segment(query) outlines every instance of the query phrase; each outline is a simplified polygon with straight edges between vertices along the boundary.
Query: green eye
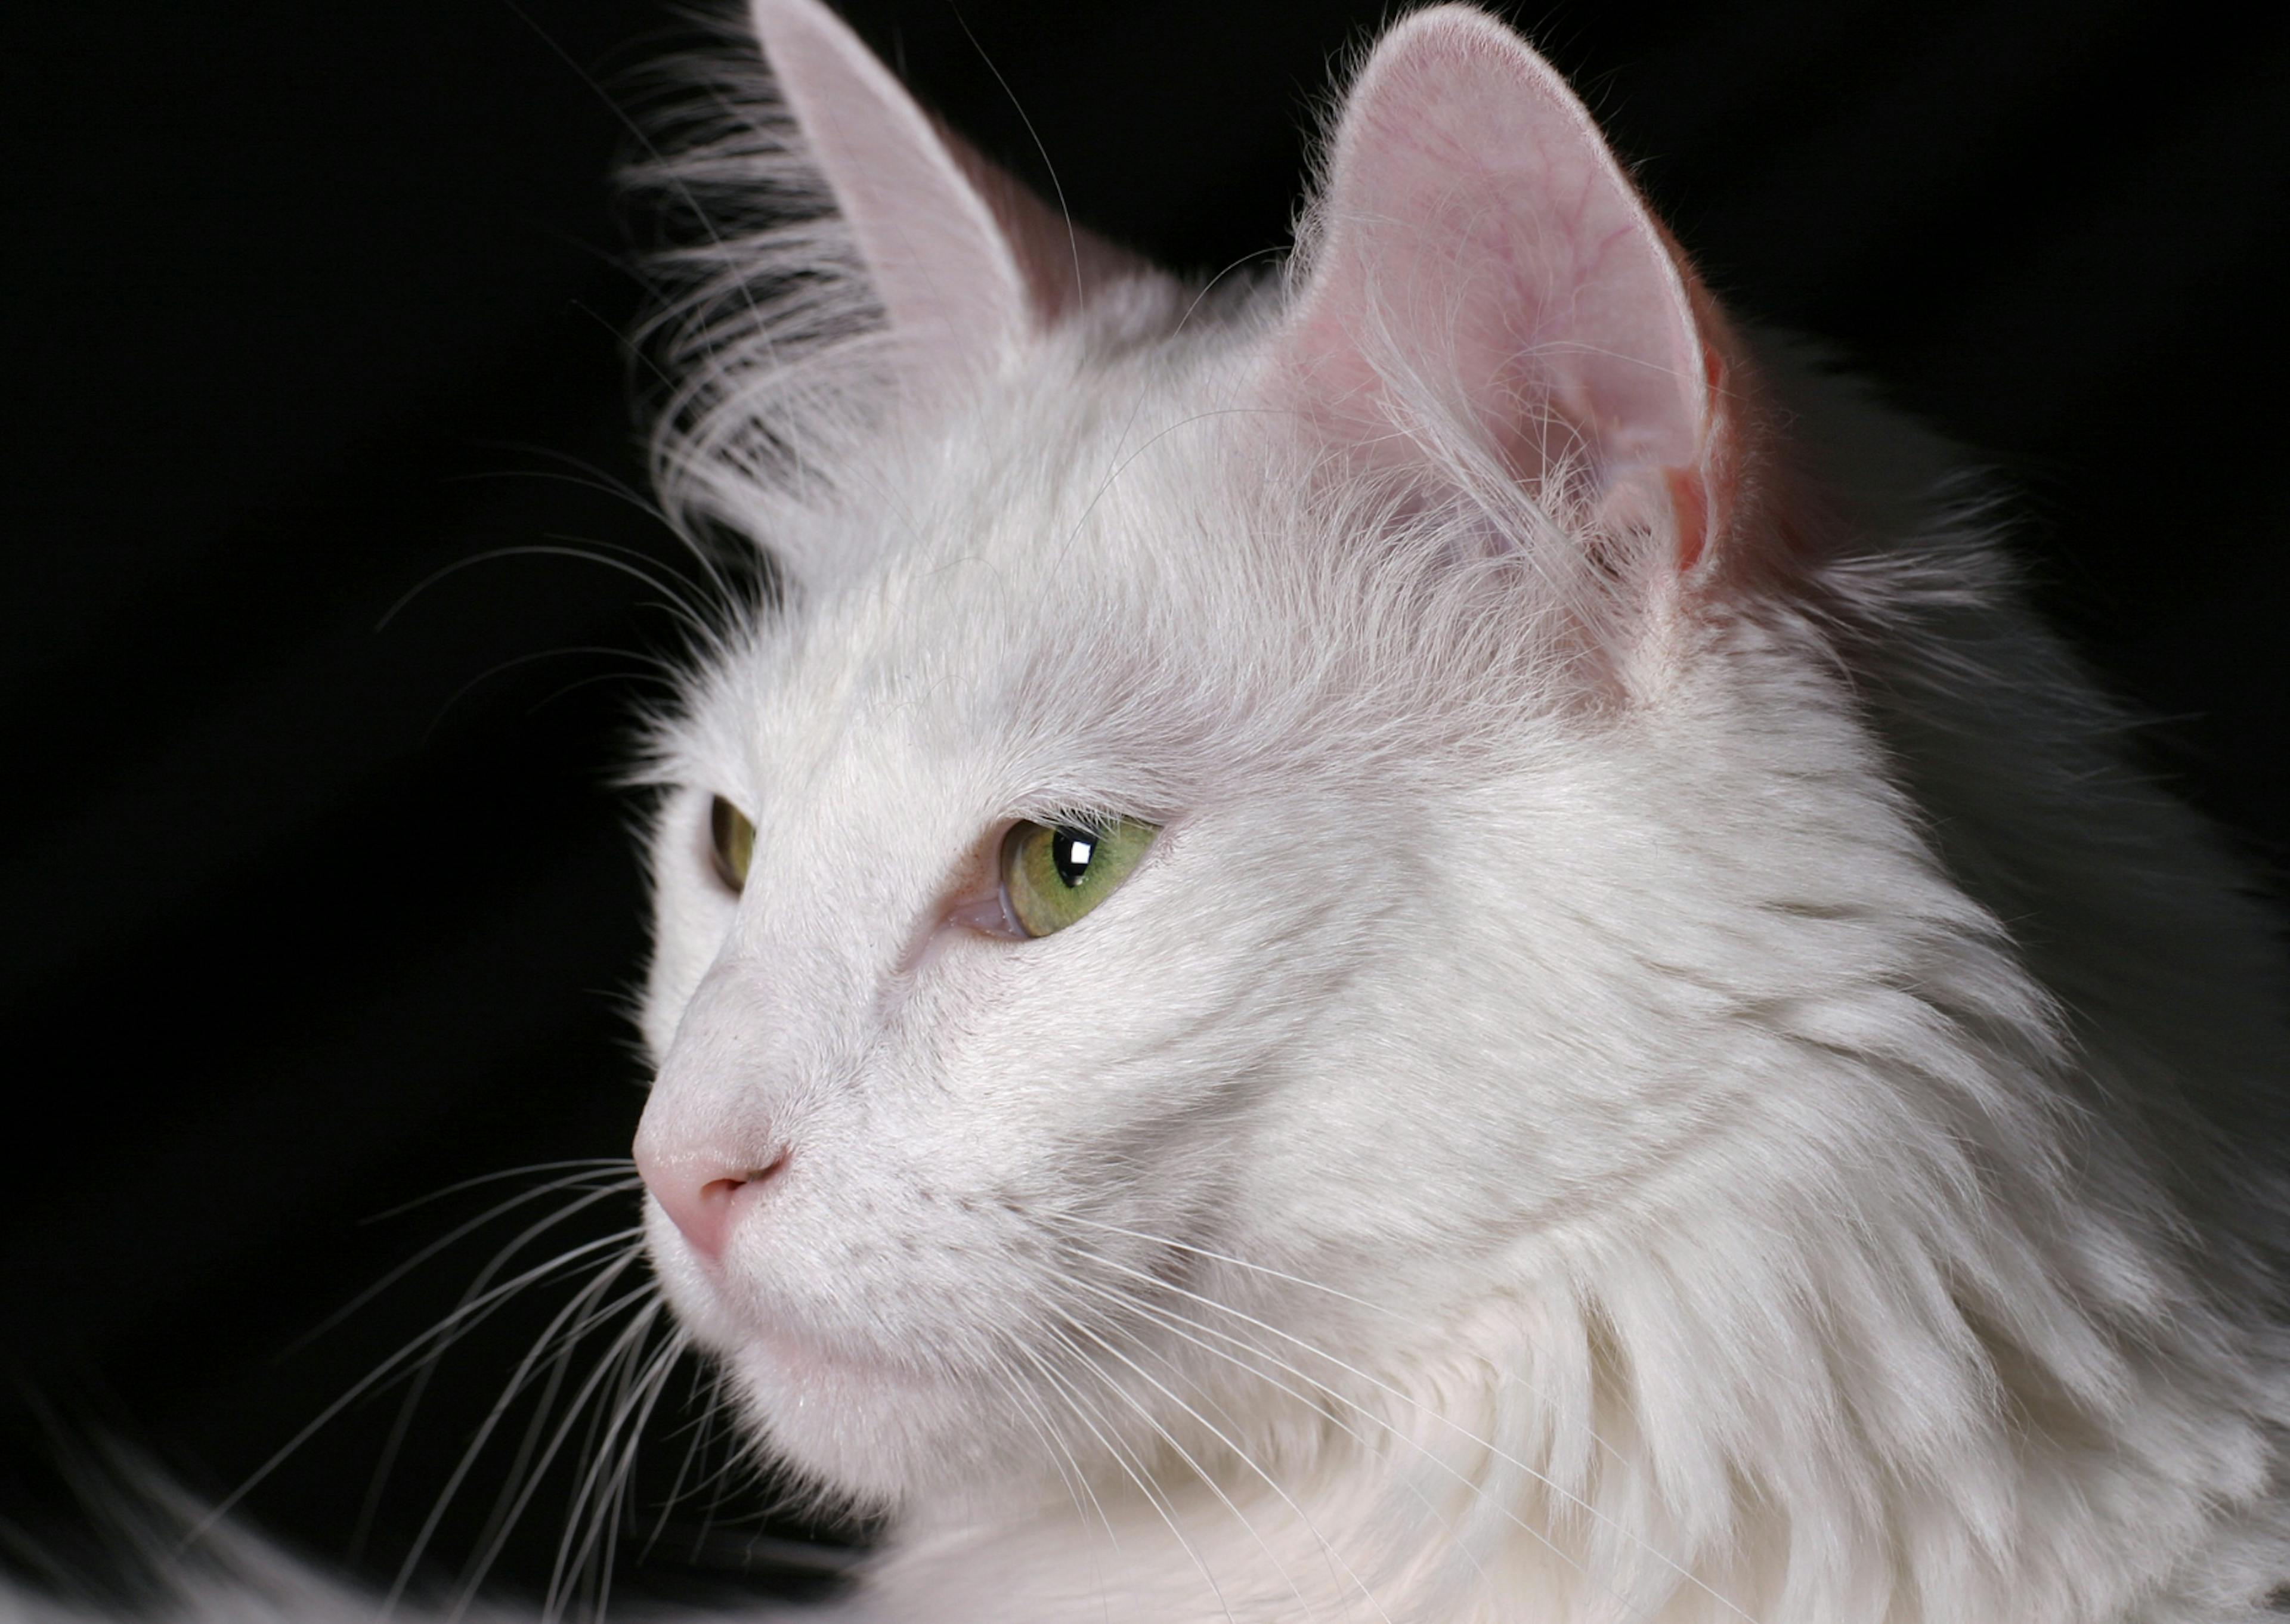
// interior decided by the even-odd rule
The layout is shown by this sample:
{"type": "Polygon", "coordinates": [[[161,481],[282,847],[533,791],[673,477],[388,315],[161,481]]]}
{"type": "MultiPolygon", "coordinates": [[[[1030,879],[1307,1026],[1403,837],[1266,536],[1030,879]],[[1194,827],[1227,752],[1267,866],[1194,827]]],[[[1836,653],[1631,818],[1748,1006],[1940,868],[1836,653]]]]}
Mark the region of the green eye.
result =
{"type": "Polygon", "coordinates": [[[756,831],[750,820],[720,795],[712,800],[709,817],[711,864],[717,879],[734,895],[742,891],[751,861],[756,831]]]}
{"type": "Polygon", "coordinates": [[[1097,824],[1018,822],[1004,839],[1001,858],[1002,889],[1011,918],[1029,937],[1042,937],[1071,924],[1094,908],[1131,874],[1160,830],[1156,824],[1122,817],[1097,824]]]}

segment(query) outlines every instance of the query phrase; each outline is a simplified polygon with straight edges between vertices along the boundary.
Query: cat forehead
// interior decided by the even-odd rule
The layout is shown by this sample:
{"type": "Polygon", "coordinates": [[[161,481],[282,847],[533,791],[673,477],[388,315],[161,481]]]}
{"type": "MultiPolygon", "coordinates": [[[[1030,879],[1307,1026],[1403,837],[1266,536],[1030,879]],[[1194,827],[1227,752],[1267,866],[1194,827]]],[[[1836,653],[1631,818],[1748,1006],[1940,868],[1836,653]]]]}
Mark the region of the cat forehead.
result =
{"type": "Polygon", "coordinates": [[[1051,346],[949,418],[884,436],[837,474],[833,501],[759,514],[752,532],[768,547],[779,524],[801,525],[800,555],[851,560],[846,569],[794,591],[787,607],[706,673],[694,695],[692,742],[709,777],[752,788],[757,800],[837,762],[907,763],[921,792],[930,773],[957,765],[1001,800],[1143,812],[1296,784],[1301,774],[1441,763],[1493,732],[1523,741],[1551,707],[1565,655],[1540,623],[1556,604],[1537,561],[1515,548],[1465,558],[1485,538],[1467,524],[1394,513],[1323,479],[1322,452],[1251,389],[1245,348],[1227,343],[1185,352],[1142,347],[1115,361],[1051,346]]]}
{"type": "Polygon", "coordinates": [[[1147,372],[1125,388],[1014,379],[959,423],[885,438],[838,479],[835,500],[776,521],[805,525],[805,552],[860,561],[841,577],[807,587],[706,675],[695,700],[697,738],[721,770],[761,772],[894,737],[929,756],[1000,755],[1014,772],[1045,775],[1037,760],[1110,753],[1137,760],[1203,724],[1198,700],[1213,692],[1230,698],[1270,674],[1261,668],[1268,641],[1293,636],[1293,617],[1280,603],[1292,538],[1268,536],[1260,493],[1236,475],[1236,429],[1214,407],[1214,393],[1147,372]]]}

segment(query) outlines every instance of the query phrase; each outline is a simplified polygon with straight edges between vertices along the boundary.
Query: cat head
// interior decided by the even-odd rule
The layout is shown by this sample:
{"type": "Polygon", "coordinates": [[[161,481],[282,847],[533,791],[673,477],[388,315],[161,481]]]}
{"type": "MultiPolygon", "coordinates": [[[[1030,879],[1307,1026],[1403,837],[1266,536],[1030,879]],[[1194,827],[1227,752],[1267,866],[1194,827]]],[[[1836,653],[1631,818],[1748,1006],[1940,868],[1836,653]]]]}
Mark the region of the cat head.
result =
{"type": "MultiPolygon", "coordinates": [[[[1950,1052],[1952,997],[1995,1029],[2044,1026],[1984,917],[1941,878],[1890,790],[1798,594],[1812,526],[1781,467],[1749,356],[1554,69],[1484,14],[1443,5],[1393,26],[1356,75],[1286,277],[1208,296],[1073,228],[935,124],[837,20],[811,0],[756,0],[794,146],[755,159],[781,186],[813,165],[836,210],[754,241],[771,271],[754,303],[717,288],[663,468],[672,494],[768,548],[787,581],[784,604],[730,635],[659,740],[658,936],[643,1026],[659,1071],[638,1141],[653,1258],[671,1300],[776,1449],[825,1485],[893,1503],[1056,1484],[1061,1461],[1112,1475],[1167,1452],[1332,1447],[1329,1391],[1366,1405],[1428,1360],[1460,1380],[1533,1345],[1533,1392],[1588,1412],[1598,1341],[1742,1314],[1717,1360],[1772,1357],[1750,1307],[1862,1216],[1912,1204],[1990,1129],[1905,1055],[1950,1052]],[[1556,1302],[1533,1338],[1485,1327],[1556,1302]]],[[[1762,1425],[1748,1408],[1696,1418],[1723,1432],[1762,1425]]]]}

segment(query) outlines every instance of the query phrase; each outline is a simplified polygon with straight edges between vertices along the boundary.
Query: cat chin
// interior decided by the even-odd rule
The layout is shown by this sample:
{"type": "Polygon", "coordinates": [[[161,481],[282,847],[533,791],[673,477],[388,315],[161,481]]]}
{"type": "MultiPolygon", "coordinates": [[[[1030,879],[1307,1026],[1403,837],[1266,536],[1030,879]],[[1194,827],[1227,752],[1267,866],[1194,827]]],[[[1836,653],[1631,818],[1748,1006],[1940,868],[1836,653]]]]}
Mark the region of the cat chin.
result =
{"type": "Polygon", "coordinates": [[[970,1393],[958,1380],[921,1376],[908,1369],[829,1349],[801,1338],[757,1333],[722,1359],[742,1418],[783,1461],[803,1476],[835,1496],[891,1509],[955,1492],[983,1492],[1009,1475],[1009,1462],[995,1458],[989,1441],[996,1430],[986,1395],[970,1393]]]}
{"type": "Polygon", "coordinates": [[[995,1459],[989,1441],[1000,1407],[956,1372],[934,1372],[888,1352],[867,1349],[749,1314],[730,1300],[653,1202],[647,1203],[648,1247],[655,1276],[684,1329],[722,1368],[749,1430],[765,1440],[783,1462],[829,1496],[891,1508],[958,1486],[967,1493],[1010,1474],[1009,1462],[995,1459]]]}

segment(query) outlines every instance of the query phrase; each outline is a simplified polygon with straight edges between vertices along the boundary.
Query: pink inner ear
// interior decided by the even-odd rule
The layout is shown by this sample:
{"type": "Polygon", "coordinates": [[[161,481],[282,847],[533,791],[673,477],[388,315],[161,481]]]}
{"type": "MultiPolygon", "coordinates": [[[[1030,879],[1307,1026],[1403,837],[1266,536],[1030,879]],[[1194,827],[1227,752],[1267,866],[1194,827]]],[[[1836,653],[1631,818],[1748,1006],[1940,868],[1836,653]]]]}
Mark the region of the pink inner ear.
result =
{"type": "Polygon", "coordinates": [[[989,210],[1016,265],[1036,320],[1045,327],[1076,312],[1099,287],[1153,274],[1151,264],[1065,219],[1013,176],[985,158],[959,136],[940,125],[941,140],[989,210]]]}
{"type": "Polygon", "coordinates": [[[1460,390],[1468,418],[1521,478],[1542,482],[1562,463],[1587,478],[1592,500],[1629,507],[1672,495],[1668,470],[1709,470],[1710,364],[1677,260],[1582,108],[1554,70],[1514,35],[1476,11],[1450,6],[1421,12],[1395,28],[1377,48],[1346,103],[1308,255],[1309,275],[1280,363],[1314,412],[1355,436],[1388,437],[1405,419],[1392,408],[1395,393],[1412,376],[1460,390]]]}
{"type": "Polygon", "coordinates": [[[1010,344],[1069,313],[1100,283],[1141,272],[1142,263],[1066,224],[1015,181],[935,123],[841,20],[817,0],[752,0],[753,21],[777,81],[851,231],[894,332],[925,367],[988,364],[1010,344]]]}

